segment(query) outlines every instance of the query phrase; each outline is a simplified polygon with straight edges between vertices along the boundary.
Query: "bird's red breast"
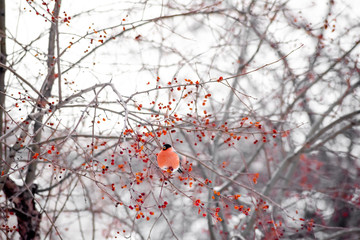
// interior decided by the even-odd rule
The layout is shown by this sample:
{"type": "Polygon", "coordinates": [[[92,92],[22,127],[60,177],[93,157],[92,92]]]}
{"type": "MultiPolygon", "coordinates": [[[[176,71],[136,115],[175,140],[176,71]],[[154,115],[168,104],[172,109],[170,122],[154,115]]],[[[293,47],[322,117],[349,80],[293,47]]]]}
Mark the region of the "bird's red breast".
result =
{"type": "Polygon", "coordinates": [[[158,154],[157,159],[158,165],[162,170],[170,169],[173,171],[178,169],[179,167],[179,157],[176,152],[174,152],[172,148],[170,148],[166,150],[161,150],[158,154]]]}

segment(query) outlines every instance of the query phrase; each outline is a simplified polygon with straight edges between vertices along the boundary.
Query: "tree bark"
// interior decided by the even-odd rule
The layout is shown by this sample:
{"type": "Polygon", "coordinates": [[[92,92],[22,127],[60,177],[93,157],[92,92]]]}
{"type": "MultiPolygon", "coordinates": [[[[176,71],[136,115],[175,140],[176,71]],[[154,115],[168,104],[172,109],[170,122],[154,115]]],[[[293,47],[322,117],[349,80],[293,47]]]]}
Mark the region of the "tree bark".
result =
{"type": "MultiPolygon", "coordinates": [[[[54,72],[55,64],[55,39],[58,31],[56,21],[58,21],[58,16],[59,16],[61,0],[56,0],[53,13],[54,19],[51,23],[50,31],[49,35],[48,56],[47,62],[48,72],[46,79],[45,79],[40,92],[42,94],[37,101],[38,103],[47,102],[47,99],[51,96],[51,92],[54,84],[55,78],[55,70],[54,72]]],[[[29,165],[26,177],[26,184],[31,184],[35,180],[36,176],[37,161],[34,161],[29,165]]],[[[34,143],[40,142],[42,134],[39,130],[42,126],[43,118],[43,114],[36,119],[34,126],[34,133],[37,133],[33,140],[34,143]]],[[[32,147],[32,154],[39,153],[41,147],[37,144],[32,147]]],[[[38,107],[44,107],[43,105],[38,107]]]]}
{"type": "Polygon", "coordinates": [[[39,231],[41,219],[41,213],[36,209],[35,204],[33,192],[37,191],[36,190],[36,185],[32,185],[32,189],[22,188],[20,187],[14,182],[9,178],[8,178],[4,186],[3,190],[8,200],[10,200],[14,205],[13,211],[14,211],[17,217],[18,227],[19,233],[22,240],[36,240],[40,239],[39,231]]]}
{"type": "MultiPolygon", "coordinates": [[[[0,62],[5,65],[6,63],[6,56],[7,58],[6,49],[6,36],[5,15],[5,0],[0,0],[0,62]]],[[[5,75],[6,69],[1,67],[0,68],[0,121],[0,135],[2,135],[4,130],[4,114],[3,109],[5,105],[5,75]]],[[[1,167],[5,162],[3,146],[3,145],[0,141],[0,165],[1,167]]],[[[0,168],[3,169],[2,167],[0,168]]]]}

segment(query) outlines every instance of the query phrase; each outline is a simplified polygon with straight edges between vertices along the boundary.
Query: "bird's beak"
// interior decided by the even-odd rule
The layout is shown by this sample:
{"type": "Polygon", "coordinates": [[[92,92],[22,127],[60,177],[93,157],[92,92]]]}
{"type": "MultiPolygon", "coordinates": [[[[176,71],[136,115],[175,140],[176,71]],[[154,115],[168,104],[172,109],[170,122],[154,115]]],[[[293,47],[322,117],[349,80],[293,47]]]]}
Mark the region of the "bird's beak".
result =
{"type": "Polygon", "coordinates": [[[163,150],[166,150],[166,147],[163,147],[163,150]]]}

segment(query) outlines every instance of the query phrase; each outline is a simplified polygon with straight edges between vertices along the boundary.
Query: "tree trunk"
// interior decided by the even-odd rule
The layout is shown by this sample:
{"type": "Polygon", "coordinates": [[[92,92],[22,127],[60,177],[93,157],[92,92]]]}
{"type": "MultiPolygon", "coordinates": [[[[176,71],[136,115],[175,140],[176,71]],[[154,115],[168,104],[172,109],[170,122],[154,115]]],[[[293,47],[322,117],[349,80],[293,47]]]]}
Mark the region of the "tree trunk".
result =
{"type": "MultiPolygon", "coordinates": [[[[43,102],[47,102],[47,99],[51,96],[51,92],[54,84],[55,78],[55,73],[54,69],[55,65],[55,39],[58,31],[56,22],[58,19],[60,8],[61,0],[55,1],[55,3],[53,14],[54,16],[54,20],[51,24],[49,36],[48,54],[47,65],[48,69],[48,73],[40,91],[42,95],[37,101],[38,103],[43,102]]],[[[32,152],[35,154],[40,152],[40,146],[36,143],[40,142],[41,138],[41,131],[37,131],[42,127],[43,118],[43,114],[36,119],[34,126],[34,133],[37,133],[33,141],[35,143],[32,148],[32,152]]],[[[26,179],[26,184],[31,184],[35,179],[36,175],[37,161],[33,161],[28,168],[26,179]]],[[[38,107],[44,107],[43,105],[38,107]]]]}
{"type": "MultiPolygon", "coordinates": [[[[2,64],[6,64],[6,39],[5,18],[5,0],[0,0],[0,61],[2,64]]],[[[4,118],[5,118],[4,114],[5,98],[5,73],[6,69],[1,67],[0,68],[0,135],[2,135],[4,130],[4,118]]],[[[3,147],[3,145],[0,141],[0,166],[2,166],[3,165],[5,161],[3,147]]]]}
{"type": "Polygon", "coordinates": [[[41,219],[41,213],[36,209],[35,204],[33,192],[37,191],[36,190],[36,185],[32,185],[32,189],[22,188],[17,185],[9,177],[4,186],[3,190],[6,196],[14,205],[13,209],[17,217],[19,234],[20,234],[22,240],[35,240],[40,239],[39,231],[41,219]]]}

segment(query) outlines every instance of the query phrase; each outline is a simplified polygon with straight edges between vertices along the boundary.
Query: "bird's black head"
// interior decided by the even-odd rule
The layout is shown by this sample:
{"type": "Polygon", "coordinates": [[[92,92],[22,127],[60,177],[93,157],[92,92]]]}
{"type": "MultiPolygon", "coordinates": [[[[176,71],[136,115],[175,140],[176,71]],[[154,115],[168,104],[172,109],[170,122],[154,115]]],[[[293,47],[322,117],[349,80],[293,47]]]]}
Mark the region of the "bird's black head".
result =
{"type": "Polygon", "coordinates": [[[170,144],[164,144],[162,149],[165,150],[166,150],[172,147],[170,144]]]}

